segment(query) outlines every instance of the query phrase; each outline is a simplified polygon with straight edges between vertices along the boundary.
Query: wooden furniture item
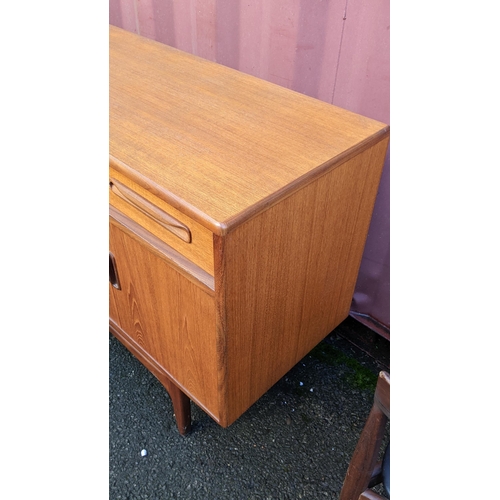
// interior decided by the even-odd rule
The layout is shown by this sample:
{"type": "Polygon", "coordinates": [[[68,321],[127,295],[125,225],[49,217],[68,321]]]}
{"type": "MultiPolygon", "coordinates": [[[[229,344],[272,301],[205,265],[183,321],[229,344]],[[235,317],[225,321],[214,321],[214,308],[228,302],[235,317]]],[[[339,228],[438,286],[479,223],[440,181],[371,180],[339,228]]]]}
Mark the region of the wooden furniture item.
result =
{"type": "Polygon", "coordinates": [[[374,397],[374,402],[351,459],[339,499],[344,500],[380,500],[384,498],[371,489],[372,487],[385,482],[386,491],[390,493],[387,477],[384,478],[383,464],[378,460],[386,425],[390,417],[390,375],[386,372],[380,371],[374,397]]]}
{"type": "Polygon", "coordinates": [[[110,135],[109,139],[110,259],[110,330],[156,375],[172,396],[179,429],[183,434],[190,428],[189,405],[191,399],[223,427],[231,424],[346,317],[347,318],[390,134],[386,125],[256,78],[110,26],[110,135]]]}

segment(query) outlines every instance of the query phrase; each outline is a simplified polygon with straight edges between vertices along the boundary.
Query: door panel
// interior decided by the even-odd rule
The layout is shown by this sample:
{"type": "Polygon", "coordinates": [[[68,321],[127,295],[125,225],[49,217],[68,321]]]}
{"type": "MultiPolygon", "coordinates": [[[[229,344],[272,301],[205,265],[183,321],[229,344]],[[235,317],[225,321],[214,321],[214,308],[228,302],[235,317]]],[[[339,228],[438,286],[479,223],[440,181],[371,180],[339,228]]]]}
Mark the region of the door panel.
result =
{"type": "Polygon", "coordinates": [[[119,319],[119,324],[132,340],[149,353],[182,387],[186,394],[199,403],[213,414],[218,414],[217,381],[217,363],[215,333],[215,307],[213,297],[180,274],[175,268],[156,254],[149,251],[147,245],[139,242],[130,236],[117,225],[110,223],[110,251],[114,256],[121,290],[110,285],[110,318],[114,313],[119,319]]]}

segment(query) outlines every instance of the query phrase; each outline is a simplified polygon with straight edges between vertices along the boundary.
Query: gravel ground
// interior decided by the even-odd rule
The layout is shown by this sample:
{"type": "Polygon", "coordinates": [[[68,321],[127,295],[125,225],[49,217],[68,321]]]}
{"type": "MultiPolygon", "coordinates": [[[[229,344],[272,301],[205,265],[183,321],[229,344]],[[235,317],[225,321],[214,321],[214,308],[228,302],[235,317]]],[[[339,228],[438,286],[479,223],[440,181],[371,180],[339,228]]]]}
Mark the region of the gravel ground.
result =
{"type": "Polygon", "coordinates": [[[272,388],[229,428],[223,429],[192,402],[192,432],[184,438],[177,431],[169,396],[158,381],[111,335],[109,342],[110,365],[109,386],[109,441],[110,451],[109,474],[109,496],[110,500],[129,499],[262,499],[337,498],[353,451],[372,404],[374,385],[380,366],[371,358],[355,348],[336,333],[347,325],[347,320],[279,381],[272,388]],[[142,449],[147,451],[147,456],[141,456],[142,449]]]}

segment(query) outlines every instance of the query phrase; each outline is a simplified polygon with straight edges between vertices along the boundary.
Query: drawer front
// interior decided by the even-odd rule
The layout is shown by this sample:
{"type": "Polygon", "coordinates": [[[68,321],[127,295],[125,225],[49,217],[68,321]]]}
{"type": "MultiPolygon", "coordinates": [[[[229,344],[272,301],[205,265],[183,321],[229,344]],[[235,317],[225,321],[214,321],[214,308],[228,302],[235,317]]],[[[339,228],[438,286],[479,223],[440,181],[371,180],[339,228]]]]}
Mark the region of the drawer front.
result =
{"type": "Polygon", "coordinates": [[[213,276],[214,272],[213,245],[213,233],[209,230],[154,195],[114,169],[110,168],[109,172],[109,198],[110,204],[166,243],[204,270],[213,276]]]}

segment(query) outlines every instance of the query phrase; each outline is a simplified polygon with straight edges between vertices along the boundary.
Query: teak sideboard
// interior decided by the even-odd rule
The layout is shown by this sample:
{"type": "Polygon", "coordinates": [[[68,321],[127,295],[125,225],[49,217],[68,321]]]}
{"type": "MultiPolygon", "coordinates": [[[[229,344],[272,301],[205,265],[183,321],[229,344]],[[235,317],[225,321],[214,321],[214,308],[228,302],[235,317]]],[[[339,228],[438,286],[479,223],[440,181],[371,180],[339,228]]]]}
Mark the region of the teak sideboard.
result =
{"type": "Polygon", "coordinates": [[[172,398],[178,429],[183,434],[189,431],[191,399],[223,427],[229,426],[348,315],[389,140],[389,126],[373,120],[142,37],[110,25],[109,175],[110,331],[160,380],[172,398]]]}

